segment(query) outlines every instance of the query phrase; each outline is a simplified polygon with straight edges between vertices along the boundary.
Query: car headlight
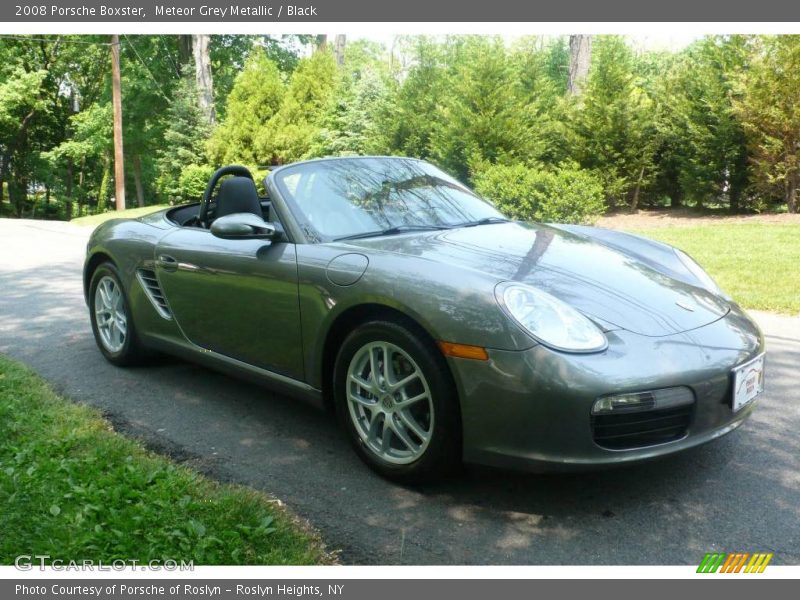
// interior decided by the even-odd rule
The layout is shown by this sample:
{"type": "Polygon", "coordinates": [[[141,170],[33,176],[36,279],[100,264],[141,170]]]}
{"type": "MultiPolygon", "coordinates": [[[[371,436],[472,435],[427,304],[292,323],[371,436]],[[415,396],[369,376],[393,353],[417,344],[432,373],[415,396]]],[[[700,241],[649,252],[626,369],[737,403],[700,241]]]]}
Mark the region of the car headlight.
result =
{"type": "Polygon", "coordinates": [[[724,298],[729,299],[729,297],[705,271],[697,262],[684,252],[676,248],[672,248],[682,263],[696,279],[697,278],[703,288],[711,292],[724,298]]]}
{"type": "Polygon", "coordinates": [[[495,292],[497,300],[513,320],[543,344],[556,350],[571,352],[595,352],[603,350],[607,347],[607,339],[601,330],[590,320],[575,309],[550,294],[523,284],[508,282],[497,285],[495,292]]]}

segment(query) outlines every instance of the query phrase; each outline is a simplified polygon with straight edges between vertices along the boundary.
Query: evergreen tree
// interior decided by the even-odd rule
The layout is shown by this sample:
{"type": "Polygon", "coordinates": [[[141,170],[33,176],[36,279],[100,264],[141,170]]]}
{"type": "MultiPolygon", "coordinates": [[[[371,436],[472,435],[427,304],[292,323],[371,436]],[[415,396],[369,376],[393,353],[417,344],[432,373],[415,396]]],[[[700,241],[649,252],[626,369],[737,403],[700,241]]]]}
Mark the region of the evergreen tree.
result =
{"type": "Polygon", "coordinates": [[[624,38],[617,36],[599,36],[594,40],[592,64],[583,94],[578,97],[575,124],[578,139],[574,146],[575,155],[583,167],[596,171],[603,178],[608,202],[611,207],[626,206],[633,210],[637,208],[642,189],[655,176],[656,166],[654,161],[657,142],[654,115],[655,104],[642,86],[637,72],[636,57],[624,38]]]}
{"type": "Polygon", "coordinates": [[[210,132],[210,128],[206,116],[200,108],[193,70],[188,72],[180,81],[171,102],[164,115],[164,131],[161,145],[156,155],[156,167],[159,174],[156,182],[159,193],[168,200],[182,199],[183,195],[180,184],[181,174],[190,165],[203,165],[206,161],[206,141],[210,132]]]}
{"type": "Polygon", "coordinates": [[[360,154],[365,155],[382,154],[388,152],[388,145],[383,134],[380,122],[380,115],[390,100],[388,87],[385,78],[371,66],[367,66],[356,74],[345,74],[338,87],[317,139],[311,150],[313,156],[360,154]]]}
{"type": "Polygon", "coordinates": [[[324,116],[329,109],[336,83],[336,65],[333,55],[326,50],[316,51],[310,58],[301,60],[291,77],[280,107],[268,124],[257,132],[255,142],[256,152],[261,161],[267,160],[271,162],[284,163],[301,159],[310,155],[312,145],[317,138],[321,129],[324,116]]]}
{"type": "Polygon", "coordinates": [[[255,164],[270,162],[271,156],[262,154],[256,142],[281,106],[285,91],[285,87],[277,67],[263,52],[253,51],[236,79],[226,103],[224,120],[214,131],[208,145],[209,158],[217,165],[234,163],[255,164]]]}
{"type": "Polygon", "coordinates": [[[735,109],[746,130],[752,155],[751,171],[756,190],[769,199],[782,198],[791,213],[798,212],[797,190],[800,183],[800,102],[797,97],[800,86],[800,37],[792,35],[779,35],[760,38],[754,41],[750,68],[742,74],[739,86],[740,95],[735,104],[735,109]]]}
{"type": "Polygon", "coordinates": [[[439,99],[436,116],[432,128],[434,134],[429,141],[430,155],[437,163],[464,180],[468,177],[470,164],[485,161],[489,163],[523,161],[537,157],[543,150],[536,132],[534,114],[523,93],[523,88],[500,38],[469,37],[455,49],[448,79],[447,92],[439,99]]]}

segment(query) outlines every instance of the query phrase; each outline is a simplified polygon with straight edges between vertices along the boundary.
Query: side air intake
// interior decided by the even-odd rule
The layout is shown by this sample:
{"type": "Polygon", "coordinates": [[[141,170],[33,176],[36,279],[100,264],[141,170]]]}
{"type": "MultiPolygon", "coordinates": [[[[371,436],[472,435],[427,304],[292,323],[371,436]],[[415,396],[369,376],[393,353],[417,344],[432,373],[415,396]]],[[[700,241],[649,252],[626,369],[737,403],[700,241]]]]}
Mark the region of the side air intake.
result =
{"type": "Polygon", "coordinates": [[[137,269],[137,276],[140,283],[149,299],[160,316],[166,319],[172,319],[171,312],[161,289],[154,271],[147,269],[137,269]]]}

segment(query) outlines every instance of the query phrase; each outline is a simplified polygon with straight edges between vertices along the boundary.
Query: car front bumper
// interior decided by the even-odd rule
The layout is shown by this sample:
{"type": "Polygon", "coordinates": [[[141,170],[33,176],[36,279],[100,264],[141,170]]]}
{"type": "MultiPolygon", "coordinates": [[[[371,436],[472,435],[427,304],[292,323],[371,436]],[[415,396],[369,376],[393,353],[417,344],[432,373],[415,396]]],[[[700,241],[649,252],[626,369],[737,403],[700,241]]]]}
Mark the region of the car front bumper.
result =
{"type": "Polygon", "coordinates": [[[489,361],[450,359],[461,400],[465,462],[536,471],[577,470],[616,465],[663,456],[713,440],[737,428],[752,412],[755,401],[734,414],[731,407],[733,369],[764,351],[763,335],[755,323],[735,305],[728,315],[701,328],[663,337],[650,337],[619,330],[606,333],[610,346],[602,353],[581,355],[556,352],[540,345],[524,351],[489,350],[489,361]],[[591,422],[591,406],[602,395],[644,391],[686,385],[693,390],[696,399],[685,437],[664,443],[622,450],[604,449],[594,441],[591,422]]]}

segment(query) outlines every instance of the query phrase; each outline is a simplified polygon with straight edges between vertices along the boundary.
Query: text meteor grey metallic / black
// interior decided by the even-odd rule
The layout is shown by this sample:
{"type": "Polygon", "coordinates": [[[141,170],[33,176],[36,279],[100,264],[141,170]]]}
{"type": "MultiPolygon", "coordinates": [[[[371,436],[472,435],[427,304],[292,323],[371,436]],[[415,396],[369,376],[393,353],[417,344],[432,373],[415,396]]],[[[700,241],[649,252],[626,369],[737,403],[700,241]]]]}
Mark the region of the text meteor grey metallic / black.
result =
{"type": "Polygon", "coordinates": [[[422,161],[391,156],[310,160],[276,168],[265,180],[266,197],[259,197],[250,173],[242,166],[223,167],[212,177],[202,201],[131,220],[112,220],[97,228],[89,243],[83,283],[100,352],[114,364],[127,365],[158,349],[331,404],[360,458],[382,475],[406,482],[441,476],[463,461],[526,469],[566,469],[613,465],[665,455],[706,442],[733,430],[749,416],[763,387],[764,339],[756,325],[690,257],[673,247],[624,233],[581,226],[509,222],[493,206],[438,169],[422,161]]]}

